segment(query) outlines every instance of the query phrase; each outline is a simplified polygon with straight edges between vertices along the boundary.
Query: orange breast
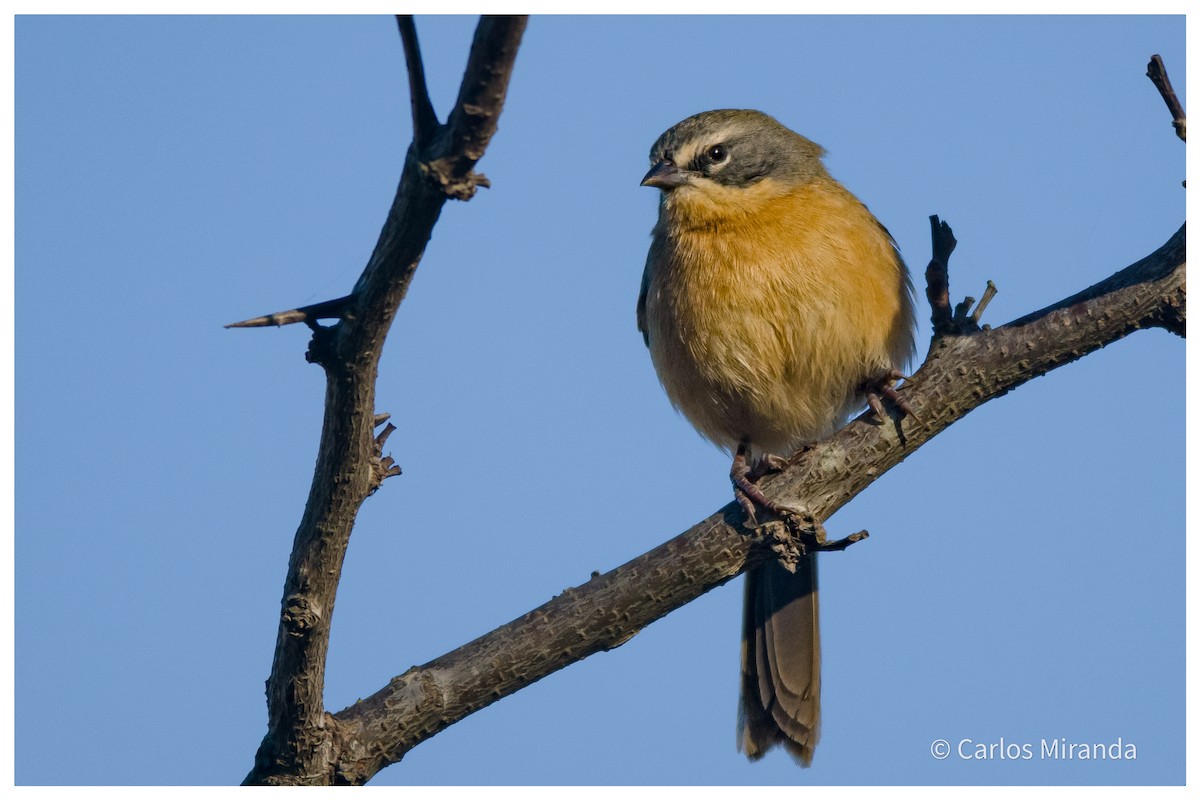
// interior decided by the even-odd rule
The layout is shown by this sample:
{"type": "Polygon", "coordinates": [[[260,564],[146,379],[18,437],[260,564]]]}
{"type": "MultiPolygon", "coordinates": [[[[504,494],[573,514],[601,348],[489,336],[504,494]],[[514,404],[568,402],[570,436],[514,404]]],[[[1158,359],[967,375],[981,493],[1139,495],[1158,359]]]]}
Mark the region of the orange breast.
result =
{"type": "Polygon", "coordinates": [[[787,453],[834,430],[862,400],[857,391],[862,382],[892,367],[902,367],[912,351],[912,306],[907,272],[888,235],[863,205],[837,182],[827,179],[792,188],[765,180],[747,190],[724,187],[676,190],[665,201],[652,246],[652,268],[646,303],[646,321],[652,358],[669,398],[705,437],[730,450],[746,437],[755,452],[787,453]]]}

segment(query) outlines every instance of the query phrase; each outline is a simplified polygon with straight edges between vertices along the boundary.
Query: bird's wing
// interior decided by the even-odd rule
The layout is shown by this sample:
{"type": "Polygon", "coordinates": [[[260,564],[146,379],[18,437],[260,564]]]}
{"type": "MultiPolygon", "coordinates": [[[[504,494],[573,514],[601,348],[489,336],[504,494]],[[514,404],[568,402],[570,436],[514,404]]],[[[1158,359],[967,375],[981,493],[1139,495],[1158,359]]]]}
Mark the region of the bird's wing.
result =
{"type": "Polygon", "coordinates": [[[651,263],[654,257],[654,248],[652,247],[644,269],[641,284],[636,310],[637,329],[642,333],[645,344],[649,347],[649,335],[646,317],[646,303],[651,274],[651,263]]]}

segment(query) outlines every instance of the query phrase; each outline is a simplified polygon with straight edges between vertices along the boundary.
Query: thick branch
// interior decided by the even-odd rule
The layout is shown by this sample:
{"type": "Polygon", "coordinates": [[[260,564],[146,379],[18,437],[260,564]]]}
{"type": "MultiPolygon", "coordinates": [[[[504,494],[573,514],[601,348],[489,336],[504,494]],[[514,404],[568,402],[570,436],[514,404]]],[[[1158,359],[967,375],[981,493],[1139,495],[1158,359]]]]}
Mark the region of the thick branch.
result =
{"type": "MultiPolygon", "coordinates": [[[[444,203],[453,194],[428,179],[428,161],[466,167],[465,180],[494,132],[525,20],[484,18],[479,25],[459,96],[473,98],[475,111],[465,115],[457,107],[446,130],[439,129],[432,142],[421,141],[410,146],[397,193],[372,256],[349,297],[316,306],[337,305],[338,323],[326,328],[317,328],[304,308],[273,319],[310,322],[315,327],[308,357],[324,367],[327,378],[324,420],[311,490],[296,536],[285,582],[274,661],[267,685],[268,729],[246,783],[338,783],[349,779],[337,773],[337,724],[323,708],[325,665],[336,590],[357,510],[382,479],[399,471],[382,453],[383,440],[376,440],[375,385],[378,361],[391,322],[404,296],[444,203]]],[[[415,34],[402,22],[409,67],[420,69],[415,34]]],[[[414,115],[419,127],[427,124],[433,109],[427,98],[414,100],[414,115]]],[[[412,85],[423,90],[424,77],[411,77],[412,85]]]]}
{"type": "MultiPolygon", "coordinates": [[[[619,646],[652,622],[770,556],[770,543],[747,535],[737,503],[731,503],[686,532],[626,564],[566,592],[524,616],[452,652],[397,677],[373,695],[334,715],[344,738],[339,774],[361,783],[425,739],[475,711],[593,653],[619,646]]],[[[921,445],[978,406],[1034,378],[1145,327],[1162,327],[1182,334],[1186,302],[1185,227],[1157,251],[1106,280],[1059,303],[993,330],[940,337],[919,371],[901,390],[907,402],[917,411],[922,424],[879,425],[862,416],[831,437],[804,450],[784,473],[763,480],[763,489],[773,500],[809,510],[820,520],[829,516],[921,445]]],[[[941,226],[934,225],[935,247],[941,226]]]]}

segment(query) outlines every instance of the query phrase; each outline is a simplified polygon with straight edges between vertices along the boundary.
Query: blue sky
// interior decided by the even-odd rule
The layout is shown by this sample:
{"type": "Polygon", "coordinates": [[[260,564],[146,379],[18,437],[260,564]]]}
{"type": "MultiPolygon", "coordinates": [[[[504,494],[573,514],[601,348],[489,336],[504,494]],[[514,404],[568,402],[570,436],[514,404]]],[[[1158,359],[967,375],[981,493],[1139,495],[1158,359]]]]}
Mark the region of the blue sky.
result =
{"type": "MultiPolygon", "coordinates": [[[[494,188],[446,207],[383,353],[377,403],[400,427],[387,444],[404,471],[365,503],[351,541],[334,619],[326,699],[333,710],[670,537],[729,501],[728,462],[667,405],[634,324],[634,305],[657,196],[637,186],[653,139],[684,116],[713,107],[757,107],[827,147],[827,167],[886,223],[918,276],[929,258],[928,215],[949,220],[960,243],[951,265],[952,295],[979,294],[988,278],[1000,287],[985,319],[999,325],[1098,281],[1160,246],[1184,220],[1184,150],[1144,69],[1150,54],[1162,54],[1181,97],[1186,89],[1183,17],[856,17],[534,17],[527,30],[498,132],[480,166],[494,188]]],[[[390,17],[18,17],[16,25],[16,782],[40,784],[229,784],[242,780],[265,728],[264,697],[287,558],[311,477],[322,410],[323,374],[305,361],[306,329],[224,330],[223,323],[346,294],[371,251],[394,192],[410,131],[402,50],[390,17]]],[[[734,748],[741,580],[727,584],[653,625],[622,647],[570,667],[442,732],[377,777],[375,784],[501,783],[838,784],[848,783],[1171,784],[1184,781],[1184,341],[1156,330],[1137,334],[979,409],[890,472],[827,524],[836,535],[868,527],[871,541],[822,560],[825,725],[813,768],[802,772],[782,752],[752,766],[734,748]],[[1134,743],[1135,761],[932,759],[933,740],[1034,743],[1057,740],[1134,743]]],[[[418,17],[433,101],[442,116],[455,95],[475,22],[471,17],[418,17]]],[[[928,307],[920,299],[920,355],[928,345],[928,307]]]]}

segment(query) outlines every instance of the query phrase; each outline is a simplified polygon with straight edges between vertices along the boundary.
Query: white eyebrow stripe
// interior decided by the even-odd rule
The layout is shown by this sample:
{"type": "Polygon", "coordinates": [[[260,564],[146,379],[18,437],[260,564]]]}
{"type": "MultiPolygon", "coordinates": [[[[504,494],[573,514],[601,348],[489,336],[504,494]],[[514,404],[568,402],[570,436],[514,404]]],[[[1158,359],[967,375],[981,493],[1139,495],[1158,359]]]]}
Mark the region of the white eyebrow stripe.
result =
{"type": "Polygon", "coordinates": [[[704,149],[713,145],[727,143],[731,140],[750,132],[747,123],[742,121],[730,121],[710,132],[706,132],[703,138],[692,138],[683,143],[679,150],[672,154],[672,160],[678,166],[688,165],[704,149]]]}

